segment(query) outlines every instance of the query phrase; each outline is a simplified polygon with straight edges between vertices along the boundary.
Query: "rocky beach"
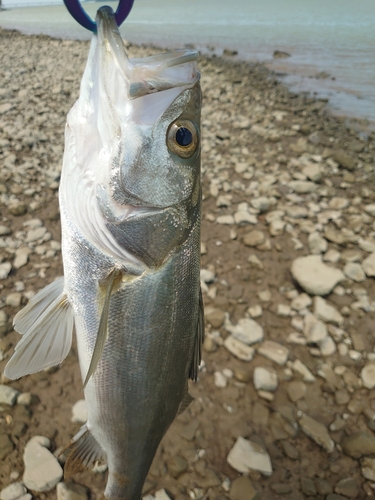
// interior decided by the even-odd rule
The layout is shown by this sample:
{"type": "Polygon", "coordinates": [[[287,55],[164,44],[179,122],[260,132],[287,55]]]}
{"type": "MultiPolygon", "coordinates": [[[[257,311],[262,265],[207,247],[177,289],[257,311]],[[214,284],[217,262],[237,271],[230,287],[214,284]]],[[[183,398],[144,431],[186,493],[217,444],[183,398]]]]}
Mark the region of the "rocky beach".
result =
{"type": "MultiPolygon", "coordinates": [[[[228,53],[226,58],[199,58],[203,92],[202,131],[203,219],[202,230],[202,286],[206,315],[206,337],[198,382],[189,388],[196,401],[174,422],[162,442],[144,488],[144,500],[239,500],[316,499],[336,500],[375,499],[375,133],[359,133],[343,119],[332,116],[325,101],[290,92],[265,66],[237,61],[228,53]]],[[[0,500],[81,500],[101,498],[106,480],[106,465],[63,479],[64,449],[85,420],[82,384],[75,347],[61,366],[11,382],[2,373],[20,336],[12,329],[12,318],[36,292],[62,274],[58,190],[63,151],[66,114],[77,98],[89,42],[53,39],[46,36],[28,36],[0,29],[0,500]]],[[[157,52],[154,48],[128,45],[130,56],[141,57],[157,52]]]]}

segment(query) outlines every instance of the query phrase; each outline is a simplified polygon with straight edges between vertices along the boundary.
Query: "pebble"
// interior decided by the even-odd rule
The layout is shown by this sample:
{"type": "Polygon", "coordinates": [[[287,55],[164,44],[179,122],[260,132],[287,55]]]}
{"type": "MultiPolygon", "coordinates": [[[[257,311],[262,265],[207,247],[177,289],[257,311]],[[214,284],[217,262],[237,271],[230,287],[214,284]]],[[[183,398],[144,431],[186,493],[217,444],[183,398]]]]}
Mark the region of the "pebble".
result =
{"type": "Polygon", "coordinates": [[[81,423],[85,423],[87,420],[87,407],[85,399],[77,401],[73,406],[72,409],[72,414],[71,421],[74,422],[81,423]]]}
{"type": "Polygon", "coordinates": [[[366,364],[361,371],[360,376],[364,387],[368,389],[373,389],[375,386],[375,364],[366,364]]]}
{"type": "Polygon", "coordinates": [[[224,340],[224,345],[229,352],[239,359],[245,361],[250,361],[253,359],[255,351],[253,347],[247,345],[237,339],[231,335],[224,340]]]}
{"type": "Polygon", "coordinates": [[[59,482],[56,488],[57,500],[88,500],[89,496],[88,489],[84,486],[74,483],[69,483],[59,482]]]}
{"type": "Polygon", "coordinates": [[[258,353],[260,354],[281,366],[285,365],[289,355],[289,349],[282,345],[272,341],[266,340],[258,349],[258,353]]]}
{"type": "Polygon", "coordinates": [[[292,367],[293,371],[301,375],[302,376],[304,381],[307,382],[312,382],[316,381],[314,376],[311,372],[300,360],[297,359],[292,363],[292,367]]]}
{"type": "Polygon", "coordinates": [[[243,241],[246,246],[255,247],[256,247],[263,244],[266,240],[265,236],[263,232],[258,230],[253,230],[248,233],[243,237],[243,241]]]}
{"type": "Polygon", "coordinates": [[[309,416],[303,413],[299,417],[299,424],[304,433],[314,441],[326,451],[329,453],[332,453],[335,447],[334,442],[330,436],[328,430],[326,426],[309,416]]]}
{"type": "Polygon", "coordinates": [[[253,380],[254,386],[256,390],[267,391],[272,392],[277,390],[278,384],[278,377],[276,372],[270,369],[262,367],[257,367],[254,369],[253,380]]]}
{"type": "Polygon", "coordinates": [[[15,254],[15,258],[13,262],[13,266],[15,269],[19,269],[27,264],[29,255],[33,251],[28,247],[22,247],[18,249],[17,249],[15,254]]]}
{"type": "Polygon", "coordinates": [[[223,373],[219,371],[215,371],[214,374],[214,382],[215,386],[219,388],[223,388],[227,387],[227,383],[228,383],[227,379],[223,373]]]}
{"type": "Polygon", "coordinates": [[[0,495],[0,500],[15,500],[27,493],[27,491],[23,484],[19,482],[14,482],[16,483],[13,483],[1,490],[0,495]]]}
{"type": "Polygon", "coordinates": [[[344,452],[350,456],[357,459],[363,456],[370,456],[375,454],[375,437],[368,432],[364,431],[358,431],[343,438],[340,444],[344,452]]]}
{"type": "Polygon", "coordinates": [[[328,332],[326,325],[322,322],[318,320],[311,327],[311,328],[306,329],[305,336],[306,334],[306,339],[308,344],[319,344],[325,340],[327,338],[328,332]]]}
{"type": "Polygon", "coordinates": [[[294,260],[292,264],[291,270],[293,277],[306,292],[312,295],[328,295],[338,283],[344,279],[344,276],[341,270],[328,266],[322,262],[321,257],[317,255],[312,255],[305,257],[301,257],[294,260]]]}
{"type": "Polygon", "coordinates": [[[168,495],[164,489],[163,489],[156,491],[154,498],[156,500],[171,500],[171,499],[168,495]]]}
{"type": "Polygon", "coordinates": [[[26,445],[23,458],[24,460],[25,469],[23,477],[23,482],[28,489],[37,492],[52,491],[63,476],[63,471],[58,461],[47,448],[51,445],[49,439],[41,436],[35,436],[30,439],[26,445]]]}
{"type": "Polygon", "coordinates": [[[5,404],[11,406],[12,406],[16,403],[18,395],[21,393],[17,390],[8,385],[0,385],[0,404],[5,404]]]}
{"type": "Polygon", "coordinates": [[[368,277],[374,277],[375,275],[375,252],[371,253],[362,263],[362,267],[364,271],[368,277]]]}
{"type": "Polygon", "coordinates": [[[233,480],[230,490],[230,497],[234,500],[261,500],[261,495],[254,487],[249,477],[245,476],[241,476],[233,480]]]}
{"type": "Polygon", "coordinates": [[[257,443],[252,442],[240,436],[227,456],[227,461],[230,466],[239,472],[244,473],[248,473],[252,470],[258,471],[267,476],[272,475],[272,466],[269,454],[257,443]]]}
{"type": "Polygon", "coordinates": [[[209,323],[210,323],[213,328],[219,328],[223,325],[225,318],[224,312],[219,309],[215,308],[207,308],[205,313],[205,317],[208,322],[209,323]]]}
{"type": "Polygon", "coordinates": [[[26,237],[26,242],[29,243],[34,242],[41,239],[45,236],[47,232],[47,228],[43,227],[37,227],[39,228],[29,230],[26,237]]]}
{"type": "Polygon", "coordinates": [[[302,293],[293,299],[291,303],[291,308],[297,311],[299,311],[308,307],[312,304],[312,300],[310,296],[304,293],[302,293]]]}
{"type": "Polygon", "coordinates": [[[10,272],[12,267],[11,263],[7,262],[2,262],[4,263],[0,263],[0,280],[3,280],[7,278],[10,272]]]}
{"type": "Polygon", "coordinates": [[[362,268],[358,263],[348,262],[347,262],[343,270],[345,275],[350,279],[356,282],[360,282],[365,281],[366,277],[365,273],[362,268]]]}
{"type": "Polygon", "coordinates": [[[366,457],[361,460],[361,471],[363,476],[367,479],[374,482],[375,480],[375,458],[366,457]]]}
{"type": "Polygon", "coordinates": [[[235,326],[229,321],[229,316],[226,312],[224,326],[227,331],[231,333],[233,337],[234,337],[242,342],[247,345],[251,345],[262,341],[264,337],[264,332],[262,327],[257,322],[252,319],[248,318],[241,318],[235,326]]]}
{"type": "Polygon", "coordinates": [[[328,247],[328,243],[319,233],[315,232],[309,234],[308,239],[308,247],[311,253],[314,254],[319,254],[324,253],[326,252],[328,247]]]}
{"type": "Polygon", "coordinates": [[[207,269],[201,269],[200,273],[200,277],[206,284],[210,284],[214,282],[216,277],[215,278],[215,273],[207,269]]]}
{"type": "Polygon", "coordinates": [[[17,397],[17,404],[23,406],[27,406],[31,405],[33,401],[33,397],[31,393],[29,392],[23,392],[25,393],[20,393],[17,397]]]}
{"type": "Polygon", "coordinates": [[[305,384],[301,381],[291,381],[287,386],[287,392],[289,399],[293,402],[295,402],[301,399],[305,396],[307,388],[305,384]]]}
{"type": "Polygon", "coordinates": [[[13,215],[17,216],[21,216],[25,214],[27,212],[27,208],[25,203],[24,203],[19,200],[12,200],[9,205],[8,208],[9,212],[13,215]]]}
{"type": "Polygon", "coordinates": [[[7,295],[6,299],[6,303],[7,305],[15,308],[19,308],[21,304],[22,298],[22,293],[18,292],[14,292],[7,295]]]}
{"type": "Polygon", "coordinates": [[[262,307],[259,305],[254,305],[248,309],[248,312],[251,318],[254,318],[261,317],[263,313],[262,307]]]}
{"type": "Polygon", "coordinates": [[[235,220],[233,216],[231,215],[223,215],[218,217],[217,217],[216,221],[218,224],[233,225],[235,222],[235,220]]]}

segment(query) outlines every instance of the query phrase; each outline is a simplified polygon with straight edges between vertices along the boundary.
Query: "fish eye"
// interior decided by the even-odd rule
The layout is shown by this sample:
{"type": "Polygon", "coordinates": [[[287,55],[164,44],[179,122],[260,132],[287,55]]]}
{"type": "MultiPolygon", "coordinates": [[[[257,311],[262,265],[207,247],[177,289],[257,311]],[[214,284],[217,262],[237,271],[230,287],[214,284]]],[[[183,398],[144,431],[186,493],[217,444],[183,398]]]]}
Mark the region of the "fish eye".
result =
{"type": "Polygon", "coordinates": [[[194,123],[188,120],[177,120],[169,126],[167,134],[167,145],[170,150],[177,155],[183,158],[189,158],[195,153],[198,147],[198,133],[194,123]]]}

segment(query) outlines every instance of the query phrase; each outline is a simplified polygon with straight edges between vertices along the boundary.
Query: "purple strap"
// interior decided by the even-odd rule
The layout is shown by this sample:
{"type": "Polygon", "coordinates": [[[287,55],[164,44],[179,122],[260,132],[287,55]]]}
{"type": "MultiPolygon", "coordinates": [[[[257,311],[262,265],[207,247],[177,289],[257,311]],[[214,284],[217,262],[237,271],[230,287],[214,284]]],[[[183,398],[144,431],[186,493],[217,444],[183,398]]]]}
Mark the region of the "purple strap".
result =
{"type": "MultiPolygon", "coordinates": [[[[95,33],[96,33],[97,29],[96,24],[85,11],[82,6],[79,0],[64,0],[65,5],[69,12],[75,20],[85,28],[95,33]]],[[[115,13],[115,17],[117,25],[120,26],[128,16],[133,6],[134,0],[119,0],[119,4],[115,13]]]]}

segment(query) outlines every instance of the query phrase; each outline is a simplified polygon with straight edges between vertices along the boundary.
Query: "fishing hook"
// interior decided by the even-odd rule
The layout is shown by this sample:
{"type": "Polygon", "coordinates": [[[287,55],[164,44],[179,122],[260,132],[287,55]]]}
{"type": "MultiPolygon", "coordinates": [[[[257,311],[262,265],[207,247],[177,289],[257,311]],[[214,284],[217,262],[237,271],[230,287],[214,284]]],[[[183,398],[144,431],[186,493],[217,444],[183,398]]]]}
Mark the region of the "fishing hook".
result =
{"type": "MultiPolygon", "coordinates": [[[[85,11],[82,6],[80,0],[63,0],[65,5],[69,12],[75,20],[85,28],[95,33],[97,32],[97,28],[96,24],[85,11]]],[[[119,0],[119,3],[115,15],[117,26],[120,26],[128,16],[133,6],[134,0],[119,0]]]]}

